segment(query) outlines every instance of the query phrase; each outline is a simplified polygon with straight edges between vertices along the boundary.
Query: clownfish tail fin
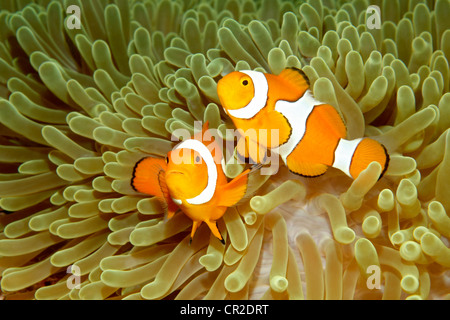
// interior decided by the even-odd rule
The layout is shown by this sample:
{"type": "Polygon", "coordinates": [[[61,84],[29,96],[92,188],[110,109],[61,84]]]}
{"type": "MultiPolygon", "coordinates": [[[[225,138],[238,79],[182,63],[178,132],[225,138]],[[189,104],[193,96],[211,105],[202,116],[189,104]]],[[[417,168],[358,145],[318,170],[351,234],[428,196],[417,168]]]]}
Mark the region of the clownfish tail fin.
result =
{"type": "Polygon", "coordinates": [[[386,171],[388,167],[390,158],[388,153],[385,147],[377,141],[369,138],[365,138],[361,140],[356,148],[351,161],[350,168],[350,173],[353,178],[356,178],[362,171],[366,169],[369,164],[374,161],[378,162],[381,165],[382,169],[379,179],[383,176],[386,171]]]}

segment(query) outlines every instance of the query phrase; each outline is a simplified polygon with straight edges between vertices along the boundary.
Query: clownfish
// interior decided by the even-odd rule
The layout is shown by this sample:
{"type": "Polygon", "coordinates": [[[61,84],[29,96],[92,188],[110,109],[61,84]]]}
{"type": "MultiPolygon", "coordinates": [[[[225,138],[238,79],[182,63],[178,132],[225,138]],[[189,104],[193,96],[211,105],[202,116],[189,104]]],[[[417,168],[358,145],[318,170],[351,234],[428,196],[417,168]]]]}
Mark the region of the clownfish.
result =
{"type": "Polygon", "coordinates": [[[235,71],[226,75],[218,82],[217,91],[223,108],[241,134],[245,138],[238,140],[237,151],[242,157],[249,158],[257,163],[263,162],[269,150],[278,154],[291,172],[307,177],[316,177],[324,174],[330,166],[339,169],[354,180],[373,161],[379,162],[382,168],[381,177],[386,171],[389,161],[389,156],[384,146],[375,140],[368,138],[362,138],[351,140],[346,140],[346,127],[340,115],[335,108],[315,99],[309,87],[309,81],[301,70],[294,68],[286,68],[279,75],[267,74],[255,71],[235,71]],[[278,130],[278,137],[274,137],[260,129],[273,130],[278,130]],[[244,133],[251,129],[256,130],[256,135],[250,137],[244,133]]]}
{"type": "Polygon", "coordinates": [[[240,201],[245,195],[247,188],[249,168],[244,171],[228,183],[222,167],[222,155],[218,144],[211,135],[210,141],[204,141],[209,123],[205,123],[201,132],[197,133],[191,139],[187,139],[175,146],[173,150],[168,153],[166,159],[146,157],[137,162],[133,170],[131,185],[135,191],[155,196],[161,201],[167,213],[167,218],[170,219],[179,209],[193,221],[191,233],[191,242],[197,229],[202,222],[206,223],[213,234],[224,244],[224,240],[217,226],[217,220],[221,218],[227,209],[240,201]]]}

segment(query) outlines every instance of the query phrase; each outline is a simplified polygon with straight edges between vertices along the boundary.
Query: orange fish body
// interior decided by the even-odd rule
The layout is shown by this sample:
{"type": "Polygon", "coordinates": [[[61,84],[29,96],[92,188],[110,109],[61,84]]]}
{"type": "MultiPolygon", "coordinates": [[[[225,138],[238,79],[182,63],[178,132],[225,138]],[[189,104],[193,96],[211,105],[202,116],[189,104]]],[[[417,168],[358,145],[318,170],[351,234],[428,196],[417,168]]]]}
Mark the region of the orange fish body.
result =
{"type": "Polygon", "coordinates": [[[173,150],[168,153],[166,160],[149,157],[142,159],[136,164],[131,182],[132,187],[137,191],[158,197],[167,208],[167,215],[169,219],[174,215],[178,208],[194,222],[191,233],[191,239],[202,222],[206,223],[214,235],[223,242],[223,238],[217,227],[217,220],[221,218],[229,206],[235,205],[245,194],[247,187],[247,178],[250,170],[245,171],[228,183],[221,164],[222,156],[217,142],[213,139],[206,141],[202,140],[207,130],[206,123],[202,132],[178,144],[173,150]]]}
{"type": "Polygon", "coordinates": [[[373,161],[379,162],[383,169],[382,175],[388,167],[389,157],[384,146],[372,139],[366,138],[351,140],[346,140],[346,128],[344,122],[335,108],[319,101],[314,98],[309,87],[309,82],[301,70],[294,68],[287,68],[278,75],[266,74],[254,71],[231,72],[218,82],[218,94],[225,112],[229,115],[236,127],[244,138],[238,141],[238,152],[247,158],[251,158],[254,162],[259,163],[263,161],[268,149],[279,154],[291,172],[308,177],[321,176],[331,166],[339,169],[354,179],[373,161]],[[273,129],[277,130],[277,135],[273,135],[273,129]]]}

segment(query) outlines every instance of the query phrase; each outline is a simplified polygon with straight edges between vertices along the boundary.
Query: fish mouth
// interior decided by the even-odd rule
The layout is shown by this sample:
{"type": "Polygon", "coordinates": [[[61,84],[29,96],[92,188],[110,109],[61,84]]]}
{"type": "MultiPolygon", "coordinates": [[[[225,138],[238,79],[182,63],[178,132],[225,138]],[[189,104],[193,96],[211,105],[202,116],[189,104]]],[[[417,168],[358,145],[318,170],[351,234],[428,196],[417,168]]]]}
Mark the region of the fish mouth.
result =
{"type": "Polygon", "coordinates": [[[183,175],[186,173],[179,171],[175,170],[174,170],[167,171],[167,174],[179,174],[183,175]]]}

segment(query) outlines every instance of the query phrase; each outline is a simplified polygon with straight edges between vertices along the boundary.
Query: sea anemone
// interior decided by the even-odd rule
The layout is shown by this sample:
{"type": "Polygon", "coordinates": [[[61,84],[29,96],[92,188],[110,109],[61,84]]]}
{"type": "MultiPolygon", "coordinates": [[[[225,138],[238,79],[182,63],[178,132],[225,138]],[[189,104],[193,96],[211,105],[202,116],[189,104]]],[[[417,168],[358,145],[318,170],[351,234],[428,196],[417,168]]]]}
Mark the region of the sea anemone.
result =
{"type": "MultiPolygon", "coordinates": [[[[449,299],[450,255],[450,99],[449,87],[450,35],[450,0],[384,1],[355,0],[351,1],[211,0],[173,1],[165,0],[13,0],[0,2],[0,209],[0,261],[2,298],[11,299],[442,299],[449,299]],[[181,213],[165,222],[164,210],[156,199],[136,192],[129,186],[134,164],[144,156],[164,157],[173,146],[176,129],[194,130],[194,121],[207,121],[227,139],[226,129],[233,126],[222,111],[215,87],[220,78],[234,70],[252,69],[277,74],[287,67],[301,68],[307,75],[316,98],[337,108],[345,120],[349,138],[369,136],[383,143],[392,157],[386,175],[378,181],[382,167],[374,162],[354,181],[332,168],[324,177],[309,179],[294,176],[284,166],[273,176],[254,175],[255,194],[239,205],[228,209],[219,225],[227,244],[223,245],[202,226],[189,244],[190,219],[181,213]],[[369,4],[380,7],[380,27],[368,28],[369,4]]],[[[230,161],[225,168],[230,179],[242,171],[245,165],[230,161]]]]}

